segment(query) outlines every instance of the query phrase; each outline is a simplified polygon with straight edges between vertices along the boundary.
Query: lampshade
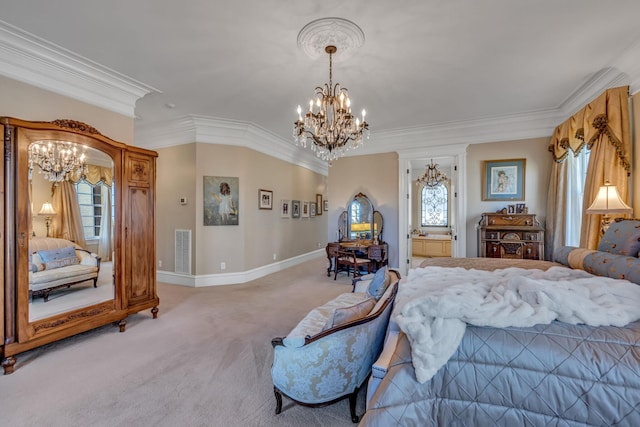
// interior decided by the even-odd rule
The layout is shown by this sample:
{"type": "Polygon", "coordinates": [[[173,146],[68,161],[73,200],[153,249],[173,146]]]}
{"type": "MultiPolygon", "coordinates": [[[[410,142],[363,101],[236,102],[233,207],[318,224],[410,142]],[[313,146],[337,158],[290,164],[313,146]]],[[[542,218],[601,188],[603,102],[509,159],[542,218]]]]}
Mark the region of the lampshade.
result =
{"type": "Polygon", "coordinates": [[[634,210],[624,203],[617,191],[615,185],[606,185],[600,187],[596,198],[591,205],[586,211],[587,214],[593,214],[630,213],[634,210]]]}
{"type": "Polygon", "coordinates": [[[38,215],[47,216],[51,216],[56,215],[56,213],[52,206],[50,202],[47,202],[43,203],[42,207],[38,215]]]}

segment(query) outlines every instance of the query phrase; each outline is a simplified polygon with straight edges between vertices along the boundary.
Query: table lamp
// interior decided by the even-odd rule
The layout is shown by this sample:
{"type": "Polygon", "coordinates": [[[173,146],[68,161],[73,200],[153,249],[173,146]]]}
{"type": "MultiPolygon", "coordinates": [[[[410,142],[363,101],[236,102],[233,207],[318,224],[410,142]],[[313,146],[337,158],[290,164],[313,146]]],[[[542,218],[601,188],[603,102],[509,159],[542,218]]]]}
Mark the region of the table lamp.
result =
{"type": "Polygon", "coordinates": [[[52,219],[53,218],[51,217],[56,215],[56,213],[52,206],[50,202],[45,202],[42,206],[42,207],[38,214],[40,216],[44,216],[46,227],[47,232],[46,237],[50,237],[50,227],[52,219]]]}
{"type": "Polygon", "coordinates": [[[601,186],[596,197],[596,198],[586,211],[587,214],[602,214],[600,231],[602,236],[608,228],[612,220],[609,214],[623,214],[632,213],[633,209],[624,203],[617,191],[616,186],[606,182],[605,185],[601,186]]]}

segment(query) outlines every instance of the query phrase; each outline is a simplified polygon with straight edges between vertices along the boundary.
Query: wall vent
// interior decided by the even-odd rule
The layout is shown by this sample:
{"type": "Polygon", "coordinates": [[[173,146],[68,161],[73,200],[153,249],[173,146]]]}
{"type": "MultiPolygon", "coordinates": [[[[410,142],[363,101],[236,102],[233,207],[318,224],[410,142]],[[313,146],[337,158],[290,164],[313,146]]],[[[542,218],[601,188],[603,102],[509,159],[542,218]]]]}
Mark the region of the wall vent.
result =
{"type": "Polygon", "coordinates": [[[191,275],[191,230],[181,230],[175,229],[175,273],[186,274],[191,275]]]}

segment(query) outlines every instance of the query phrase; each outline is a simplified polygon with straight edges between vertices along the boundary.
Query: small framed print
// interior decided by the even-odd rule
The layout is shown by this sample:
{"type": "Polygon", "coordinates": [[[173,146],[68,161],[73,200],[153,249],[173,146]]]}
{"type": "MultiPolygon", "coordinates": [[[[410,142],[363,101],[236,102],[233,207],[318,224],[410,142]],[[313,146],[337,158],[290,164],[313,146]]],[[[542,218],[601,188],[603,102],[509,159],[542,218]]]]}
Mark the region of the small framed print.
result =
{"type": "Polygon", "coordinates": [[[316,210],[316,203],[314,202],[310,202],[309,205],[309,216],[311,217],[315,217],[317,213],[316,210]]]}
{"type": "Polygon", "coordinates": [[[525,199],[525,173],[526,159],[511,159],[507,160],[483,161],[482,190],[482,201],[498,201],[503,200],[520,201],[525,199]]]}
{"type": "Polygon", "coordinates": [[[302,204],[302,211],[301,216],[304,217],[309,217],[309,202],[307,201],[303,201],[302,204]]]}
{"type": "Polygon", "coordinates": [[[322,213],[323,199],[322,194],[316,194],[316,199],[315,203],[316,207],[316,215],[322,215],[322,213]]]}
{"type": "Polygon", "coordinates": [[[523,214],[526,213],[526,208],[524,203],[518,203],[517,205],[516,203],[515,213],[519,214],[523,214]]]}
{"type": "Polygon", "coordinates": [[[515,214],[516,212],[516,205],[508,205],[507,213],[510,214],[515,214]]]}
{"type": "Polygon", "coordinates": [[[328,200],[325,199],[323,202],[324,207],[323,208],[323,209],[326,213],[329,209],[328,200]]]}
{"type": "Polygon", "coordinates": [[[301,210],[300,201],[298,200],[292,200],[291,204],[291,208],[292,218],[299,218],[301,215],[301,210]]]}
{"type": "Polygon", "coordinates": [[[273,206],[273,192],[269,190],[260,189],[259,192],[259,209],[266,209],[271,210],[273,206]]]}
{"type": "Polygon", "coordinates": [[[289,218],[291,215],[290,210],[291,212],[291,201],[289,200],[281,200],[281,209],[280,216],[284,218],[289,218]]]}

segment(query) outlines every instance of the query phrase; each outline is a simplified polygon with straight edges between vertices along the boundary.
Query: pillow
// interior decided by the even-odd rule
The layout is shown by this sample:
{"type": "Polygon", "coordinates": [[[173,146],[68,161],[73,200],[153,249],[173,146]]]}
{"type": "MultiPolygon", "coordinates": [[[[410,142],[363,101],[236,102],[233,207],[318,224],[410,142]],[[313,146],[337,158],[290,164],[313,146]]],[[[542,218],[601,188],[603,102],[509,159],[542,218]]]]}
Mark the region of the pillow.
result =
{"type": "Polygon", "coordinates": [[[46,269],[51,269],[63,267],[65,266],[78,264],[79,260],[76,255],[74,247],[71,246],[67,247],[48,250],[38,251],[38,254],[44,263],[46,269]]]}
{"type": "Polygon", "coordinates": [[[45,267],[42,260],[39,255],[35,252],[29,255],[29,265],[30,271],[35,272],[42,271],[46,268],[45,267]]]}
{"type": "Polygon", "coordinates": [[[333,313],[328,319],[323,329],[323,331],[346,323],[366,317],[371,311],[375,304],[376,300],[373,298],[367,298],[367,299],[350,307],[336,308],[333,313]]]}
{"type": "Polygon", "coordinates": [[[637,257],[640,250],[640,220],[623,219],[612,222],[602,238],[598,246],[598,251],[608,252],[614,254],[637,257]]]}
{"type": "Polygon", "coordinates": [[[386,273],[387,268],[385,266],[384,268],[378,269],[370,283],[368,290],[368,294],[373,297],[377,300],[381,297],[389,283],[386,273]]]}

